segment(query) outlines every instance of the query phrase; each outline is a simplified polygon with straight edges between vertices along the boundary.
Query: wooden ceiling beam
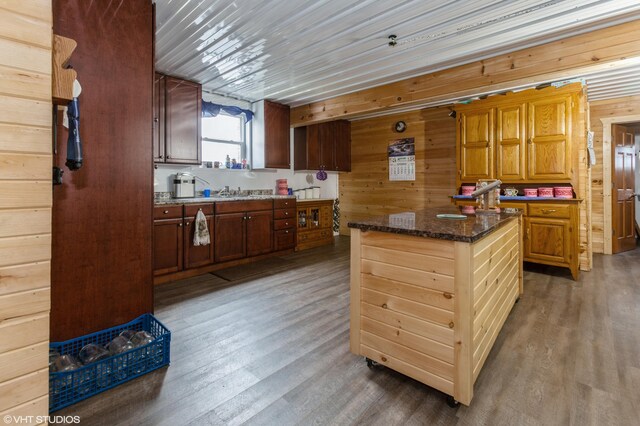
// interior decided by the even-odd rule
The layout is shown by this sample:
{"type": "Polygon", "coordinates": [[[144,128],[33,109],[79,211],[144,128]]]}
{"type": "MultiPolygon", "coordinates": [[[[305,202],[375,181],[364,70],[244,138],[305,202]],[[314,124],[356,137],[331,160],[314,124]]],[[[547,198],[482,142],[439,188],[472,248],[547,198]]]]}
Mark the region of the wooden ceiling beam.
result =
{"type": "Polygon", "coordinates": [[[291,127],[297,127],[327,121],[352,118],[405,108],[462,99],[480,94],[537,84],[548,81],[560,80],[637,62],[640,57],[640,19],[630,22],[528,48],[436,72],[339,96],[325,100],[291,108],[291,127]]]}

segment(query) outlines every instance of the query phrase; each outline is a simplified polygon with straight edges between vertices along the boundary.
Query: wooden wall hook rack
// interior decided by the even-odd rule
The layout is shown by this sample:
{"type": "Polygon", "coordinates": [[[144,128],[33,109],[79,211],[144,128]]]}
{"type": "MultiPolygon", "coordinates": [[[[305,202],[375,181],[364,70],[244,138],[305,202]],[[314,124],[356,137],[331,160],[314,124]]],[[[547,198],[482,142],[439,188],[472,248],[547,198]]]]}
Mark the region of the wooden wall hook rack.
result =
{"type": "Polygon", "coordinates": [[[53,41],[52,70],[52,99],[54,104],[61,105],[65,105],[73,99],[73,83],[77,76],[76,71],[67,67],[71,56],[77,46],[77,42],[73,39],[53,34],[53,41]]]}

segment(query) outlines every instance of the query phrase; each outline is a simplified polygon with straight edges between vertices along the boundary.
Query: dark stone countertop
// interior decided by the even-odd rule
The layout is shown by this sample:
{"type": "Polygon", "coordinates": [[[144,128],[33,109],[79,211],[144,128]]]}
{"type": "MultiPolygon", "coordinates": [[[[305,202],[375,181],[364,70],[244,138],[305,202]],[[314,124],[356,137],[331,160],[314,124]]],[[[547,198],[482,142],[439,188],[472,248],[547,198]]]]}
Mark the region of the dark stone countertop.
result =
{"type": "Polygon", "coordinates": [[[492,213],[468,214],[473,207],[466,207],[447,206],[449,207],[433,208],[415,212],[406,212],[375,217],[369,219],[347,223],[350,228],[355,228],[365,231],[373,231],[394,233],[414,236],[472,243],[481,239],[513,218],[521,215],[522,211],[518,209],[503,209],[498,213],[492,213]],[[442,219],[435,217],[439,214],[463,214],[467,216],[465,220],[442,219]]]}

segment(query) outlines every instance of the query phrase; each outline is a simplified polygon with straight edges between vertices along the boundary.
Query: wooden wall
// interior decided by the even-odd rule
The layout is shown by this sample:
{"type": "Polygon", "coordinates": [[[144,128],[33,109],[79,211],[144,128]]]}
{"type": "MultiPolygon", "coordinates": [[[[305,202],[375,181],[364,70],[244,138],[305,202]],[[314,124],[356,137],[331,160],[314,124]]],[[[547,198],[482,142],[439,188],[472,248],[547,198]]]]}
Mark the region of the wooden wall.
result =
{"type": "Polygon", "coordinates": [[[622,116],[640,115],[640,96],[631,96],[629,97],[617,98],[606,100],[590,102],[589,108],[590,114],[591,130],[594,131],[594,148],[596,152],[597,163],[592,168],[592,217],[593,249],[594,253],[604,253],[604,203],[603,182],[604,178],[603,171],[603,128],[601,119],[622,116]]]}
{"type": "Polygon", "coordinates": [[[423,208],[450,204],[449,196],[455,192],[455,174],[456,166],[455,131],[456,120],[448,116],[449,108],[432,108],[362,120],[352,121],[352,172],[340,174],[339,185],[341,216],[340,233],[348,235],[347,221],[363,219],[368,216],[423,209],[423,208]],[[392,182],[388,180],[388,166],[387,147],[390,141],[397,139],[415,137],[416,149],[416,181],[392,182]],[[395,121],[404,120],[408,129],[403,133],[397,133],[393,130],[395,121]]]}
{"type": "Polygon", "coordinates": [[[48,412],[48,357],[50,290],[51,222],[51,6],[49,0],[5,0],[0,3],[0,416],[13,415],[47,416],[48,412]]]}
{"type": "Polygon", "coordinates": [[[53,188],[53,234],[51,339],[55,341],[68,339],[123,323],[153,309],[152,280],[152,244],[153,173],[152,156],[153,17],[151,0],[112,1],[108,0],[53,0],[54,32],[76,40],[78,45],[71,58],[71,63],[83,88],[80,98],[80,132],[83,143],[84,166],[73,173],[65,167],[67,130],[58,126],[58,155],[54,156],[54,163],[65,169],[64,184],[53,188]]]}

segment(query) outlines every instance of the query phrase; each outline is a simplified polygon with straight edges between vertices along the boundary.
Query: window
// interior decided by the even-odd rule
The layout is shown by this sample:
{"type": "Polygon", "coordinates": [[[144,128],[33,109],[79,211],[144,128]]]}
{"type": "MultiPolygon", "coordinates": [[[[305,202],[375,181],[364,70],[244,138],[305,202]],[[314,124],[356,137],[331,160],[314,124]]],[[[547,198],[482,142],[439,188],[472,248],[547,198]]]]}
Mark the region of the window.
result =
{"type": "Polygon", "coordinates": [[[243,115],[233,116],[221,113],[215,117],[206,117],[202,118],[202,162],[220,162],[220,167],[224,168],[227,155],[232,159],[235,159],[238,164],[242,164],[242,159],[246,158],[246,138],[245,119],[243,115]]]}

